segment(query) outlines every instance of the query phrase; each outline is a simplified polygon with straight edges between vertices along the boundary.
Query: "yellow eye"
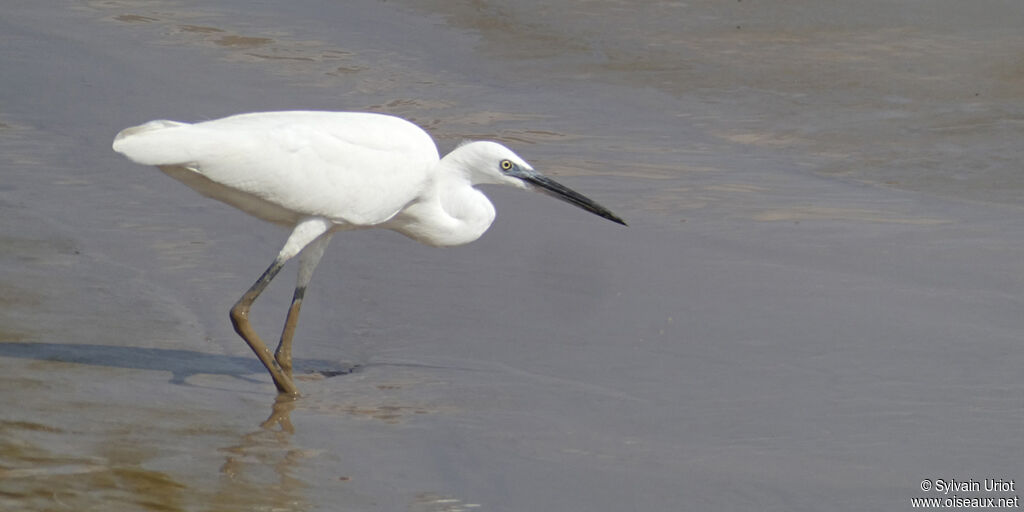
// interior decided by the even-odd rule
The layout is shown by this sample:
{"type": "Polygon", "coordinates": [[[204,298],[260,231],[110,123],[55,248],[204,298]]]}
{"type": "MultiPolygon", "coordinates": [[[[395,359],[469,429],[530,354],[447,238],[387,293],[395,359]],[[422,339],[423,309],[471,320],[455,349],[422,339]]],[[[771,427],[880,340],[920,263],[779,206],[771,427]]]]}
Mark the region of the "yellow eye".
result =
{"type": "Polygon", "coordinates": [[[513,163],[509,160],[501,160],[500,165],[501,169],[505,171],[511,170],[513,167],[513,163]]]}

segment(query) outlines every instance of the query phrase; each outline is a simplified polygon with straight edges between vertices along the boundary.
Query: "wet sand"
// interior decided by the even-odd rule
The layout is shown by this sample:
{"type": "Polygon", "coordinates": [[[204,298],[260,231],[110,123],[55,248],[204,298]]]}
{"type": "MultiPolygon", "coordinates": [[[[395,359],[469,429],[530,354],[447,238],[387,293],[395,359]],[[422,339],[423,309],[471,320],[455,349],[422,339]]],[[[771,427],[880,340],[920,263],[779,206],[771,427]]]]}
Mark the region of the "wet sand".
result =
{"type": "MultiPolygon", "coordinates": [[[[923,479],[1019,479],[1024,413],[1021,351],[1024,232],[1020,197],[1020,7],[985,1],[972,11],[941,1],[926,13],[880,1],[854,13],[835,5],[801,2],[775,12],[749,2],[654,3],[649,10],[620,9],[616,2],[566,3],[563,10],[523,0],[502,7],[453,1],[260,4],[100,0],[52,4],[14,1],[0,21],[0,170],[0,510],[851,510],[908,508],[923,479]],[[295,347],[302,399],[277,403],[270,378],[230,327],[226,311],[272,259],[287,233],[199,196],[155,170],[134,166],[108,149],[117,130],[150,119],[200,120],[246,111],[296,108],[388,111],[420,122],[446,151],[465,138],[501,139],[543,170],[601,202],[631,223],[624,229],[540,195],[489,188],[499,219],[478,243],[444,250],[421,247],[394,233],[358,232],[336,236],[307,295],[295,347]]],[[[253,308],[256,329],[271,339],[284,319],[293,274],[286,271],[253,308]]]]}

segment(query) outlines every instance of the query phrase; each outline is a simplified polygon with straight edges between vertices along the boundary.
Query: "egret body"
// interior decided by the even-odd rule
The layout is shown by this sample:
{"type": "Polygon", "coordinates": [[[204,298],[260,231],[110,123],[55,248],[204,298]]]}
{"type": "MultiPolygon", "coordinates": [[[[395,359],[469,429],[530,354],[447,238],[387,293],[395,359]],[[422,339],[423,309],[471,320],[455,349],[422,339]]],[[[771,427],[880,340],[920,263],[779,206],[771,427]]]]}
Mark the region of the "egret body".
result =
{"type": "Polygon", "coordinates": [[[139,164],[152,165],[200,193],[226,203],[260,219],[292,228],[291,234],[273,262],[231,309],[231,323],[269,371],[280,393],[298,394],[292,376],[291,344],[306,287],[332,235],[339,231],[374,228],[390,229],[431,246],[451,246],[473,242],[487,230],[495,218],[495,208],[476,185],[501,184],[544,192],[619,224],[626,223],[599,204],[535,171],[529,164],[501,144],[485,141],[466,143],[441,158],[429,134],[408,121],[383,114],[293,111],[243,114],[194,124],[159,120],[122,130],[114,139],[113,149],[139,164]],[[250,306],[289,259],[299,255],[298,280],[277,350],[272,353],[249,325],[250,306]]]}

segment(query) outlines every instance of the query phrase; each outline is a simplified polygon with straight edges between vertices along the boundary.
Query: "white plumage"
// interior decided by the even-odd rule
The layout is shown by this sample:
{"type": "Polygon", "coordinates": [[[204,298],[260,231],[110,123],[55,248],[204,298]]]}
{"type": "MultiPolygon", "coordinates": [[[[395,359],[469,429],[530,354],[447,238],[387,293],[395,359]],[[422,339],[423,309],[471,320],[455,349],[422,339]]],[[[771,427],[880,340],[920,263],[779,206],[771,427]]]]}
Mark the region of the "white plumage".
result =
{"type": "Polygon", "coordinates": [[[331,236],[337,231],[372,228],[392,229],[421,242],[437,246],[460,245],[477,239],[490,227],[496,212],[477,184],[504,184],[524,188],[534,188],[623,225],[624,221],[591,200],[536,172],[531,166],[506,147],[494,142],[473,142],[460,146],[441,159],[429,134],[408,121],[383,114],[293,111],[244,114],[192,124],[161,119],[123,130],[114,138],[113,149],[139,164],[152,165],[204,195],[225,202],[263,220],[292,227],[292,234],[270,267],[232,309],[232,323],[268,369],[281,393],[298,393],[291,379],[291,340],[304,291],[331,236]],[[248,324],[249,307],[287,260],[301,253],[299,279],[279,347],[273,356],[248,324]]]}

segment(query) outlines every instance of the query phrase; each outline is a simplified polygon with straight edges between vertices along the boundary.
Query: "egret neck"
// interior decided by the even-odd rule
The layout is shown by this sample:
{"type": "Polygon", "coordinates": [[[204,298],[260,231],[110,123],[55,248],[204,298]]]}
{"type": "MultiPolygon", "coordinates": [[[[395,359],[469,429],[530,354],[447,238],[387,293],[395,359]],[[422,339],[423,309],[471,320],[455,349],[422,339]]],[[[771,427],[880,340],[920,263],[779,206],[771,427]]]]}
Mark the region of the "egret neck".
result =
{"type": "Polygon", "coordinates": [[[495,209],[484,193],[475,188],[474,173],[466,168],[467,163],[460,159],[451,157],[457,152],[453,151],[435,164],[429,182],[422,194],[389,222],[391,228],[413,239],[432,246],[453,246],[466,244],[476,240],[489,228],[495,218],[495,209]]]}

